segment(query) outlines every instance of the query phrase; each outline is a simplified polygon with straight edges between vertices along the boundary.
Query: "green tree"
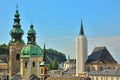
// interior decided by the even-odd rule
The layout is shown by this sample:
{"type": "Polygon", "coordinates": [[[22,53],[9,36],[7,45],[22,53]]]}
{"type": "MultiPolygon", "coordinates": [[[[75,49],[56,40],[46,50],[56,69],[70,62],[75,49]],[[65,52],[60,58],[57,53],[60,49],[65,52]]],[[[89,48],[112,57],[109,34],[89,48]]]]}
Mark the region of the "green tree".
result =
{"type": "Polygon", "coordinates": [[[52,63],[50,63],[48,67],[50,71],[51,69],[52,71],[52,63]]]}
{"type": "Polygon", "coordinates": [[[58,68],[58,64],[56,59],[54,59],[52,63],[52,68],[53,70],[57,70],[58,68]]]}
{"type": "Polygon", "coordinates": [[[55,59],[51,62],[53,63],[50,63],[48,67],[50,71],[51,70],[57,70],[58,68],[58,64],[56,59],[55,59]]]}

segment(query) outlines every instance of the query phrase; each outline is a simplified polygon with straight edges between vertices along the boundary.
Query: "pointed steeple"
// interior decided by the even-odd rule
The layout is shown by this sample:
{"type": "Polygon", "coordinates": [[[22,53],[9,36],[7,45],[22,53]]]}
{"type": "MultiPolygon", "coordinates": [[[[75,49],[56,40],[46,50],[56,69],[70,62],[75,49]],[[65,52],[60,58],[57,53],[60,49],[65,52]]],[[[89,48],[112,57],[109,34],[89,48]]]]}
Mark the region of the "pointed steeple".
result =
{"type": "Polygon", "coordinates": [[[84,32],[82,20],[81,21],[81,26],[79,35],[84,36],[84,32]]]}
{"type": "Polygon", "coordinates": [[[22,37],[24,33],[24,32],[21,28],[20,20],[19,17],[20,15],[18,11],[18,5],[16,5],[16,12],[14,16],[14,22],[12,30],[11,29],[10,33],[12,40],[11,38],[10,43],[15,43],[17,41],[24,43],[23,39],[22,41],[22,37]]]}
{"type": "Polygon", "coordinates": [[[44,44],[43,55],[43,61],[46,62],[46,53],[45,42],[44,44]]]}

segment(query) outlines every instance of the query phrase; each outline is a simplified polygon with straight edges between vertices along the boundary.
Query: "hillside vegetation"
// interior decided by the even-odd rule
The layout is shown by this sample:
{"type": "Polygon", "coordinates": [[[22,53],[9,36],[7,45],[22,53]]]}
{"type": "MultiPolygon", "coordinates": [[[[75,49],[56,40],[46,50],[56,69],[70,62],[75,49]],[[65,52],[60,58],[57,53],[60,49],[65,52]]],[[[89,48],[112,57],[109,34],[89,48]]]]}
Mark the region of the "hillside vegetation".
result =
{"type": "MultiPolygon", "coordinates": [[[[58,64],[63,62],[66,61],[66,58],[64,54],[60,52],[56,51],[58,50],[50,49],[46,49],[46,61],[48,64],[52,62],[53,62],[54,59],[56,59],[58,63],[58,64]]],[[[0,47],[0,55],[3,54],[8,54],[9,56],[9,49],[8,45],[4,44],[1,44],[0,47]]]]}

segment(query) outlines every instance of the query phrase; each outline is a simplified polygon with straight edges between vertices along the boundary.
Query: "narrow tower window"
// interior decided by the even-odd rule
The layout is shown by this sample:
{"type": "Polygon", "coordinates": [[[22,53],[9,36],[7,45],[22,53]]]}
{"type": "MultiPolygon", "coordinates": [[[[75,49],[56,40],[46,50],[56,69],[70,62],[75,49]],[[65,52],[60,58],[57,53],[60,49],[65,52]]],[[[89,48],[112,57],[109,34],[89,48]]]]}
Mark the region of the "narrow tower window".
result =
{"type": "Polygon", "coordinates": [[[47,70],[46,67],[44,73],[47,74],[47,70]]]}
{"type": "Polygon", "coordinates": [[[32,64],[33,66],[34,67],[35,67],[35,63],[34,60],[32,64]]]}
{"type": "Polygon", "coordinates": [[[25,68],[27,68],[27,60],[25,63],[25,68]]]}
{"type": "Polygon", "coordinates": [[[43,68],[41,68],[41,74],[43,74],[43,68]]]}
{"type": "Polygon", "coordinates": [[[20,56],[17,52],[16,56],[16,60],[19,60],[20,58],[20,56]]]}

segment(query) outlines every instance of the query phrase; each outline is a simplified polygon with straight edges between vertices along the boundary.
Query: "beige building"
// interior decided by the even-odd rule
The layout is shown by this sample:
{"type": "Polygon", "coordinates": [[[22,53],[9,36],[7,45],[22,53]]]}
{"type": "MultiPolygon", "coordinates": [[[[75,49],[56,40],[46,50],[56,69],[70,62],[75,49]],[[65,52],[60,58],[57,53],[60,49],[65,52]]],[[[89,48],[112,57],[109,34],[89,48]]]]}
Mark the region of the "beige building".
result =
{"type": "Polygon", "coordinates": [[[64,62],[63,66],[64,70],[71,69],[71,68],[75,68],[76,66],[76,60],[74,59],[70,59],[69,55],[68,58],[68,60],[64,62]]]}
{"type": "Polygon", "coordinates": [[[107,49],[106,47],[96,47],[91,54],[91,55],[88,56],[88,59],[86,63],[86,71],[89,71],[87,72],[92,71],[98,71],[106,69],[116,69],[116,68],[118,64],[116,60],[115,60],[107,49]]]}

